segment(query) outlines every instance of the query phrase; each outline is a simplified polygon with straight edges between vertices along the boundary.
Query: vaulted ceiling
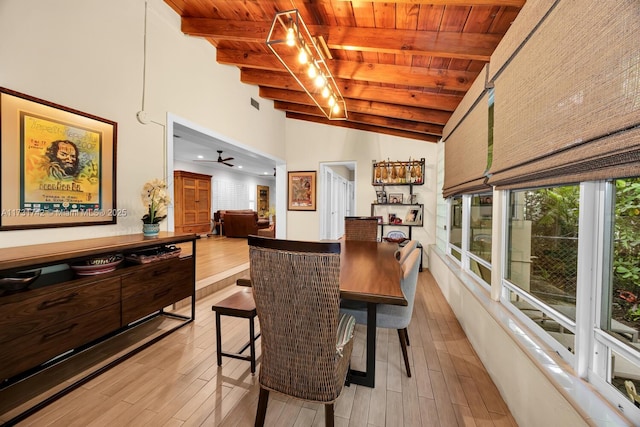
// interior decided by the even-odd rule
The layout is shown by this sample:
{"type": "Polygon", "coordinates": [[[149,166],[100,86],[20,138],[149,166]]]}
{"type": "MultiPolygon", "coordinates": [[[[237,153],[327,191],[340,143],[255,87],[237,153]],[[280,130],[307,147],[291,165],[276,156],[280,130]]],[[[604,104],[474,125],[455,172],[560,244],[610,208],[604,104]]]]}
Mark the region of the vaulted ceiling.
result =
{"type": "Polygon", "coordinates": [[[412,0],[396,1],[276,0],[165,0],[182,18],[182,30],[186,35],[203,37],[216,47],[217,63],[237,66],[240,70],[240,81],[259,86],[259,96],[274,101],[274,107],[287,112],[285,117],[433,142],[439,141],[444,126],[463,97],[486,63],[524,4],[526,0],[412,0]],[[265,41],[274,16],[278,12],[297,8],[313,36],[321,36],[328,47],[332,59],[327,59],[327,63],[346,102],[348,120],[328,120],[268,48],[265,41]]]}

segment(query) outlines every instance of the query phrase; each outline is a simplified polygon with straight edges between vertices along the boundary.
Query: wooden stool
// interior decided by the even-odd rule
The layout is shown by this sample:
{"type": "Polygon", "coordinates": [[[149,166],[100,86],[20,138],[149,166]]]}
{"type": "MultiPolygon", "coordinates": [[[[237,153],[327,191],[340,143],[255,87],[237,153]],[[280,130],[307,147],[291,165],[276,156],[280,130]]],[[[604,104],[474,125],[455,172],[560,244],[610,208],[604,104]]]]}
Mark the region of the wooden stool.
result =
{"type": "Polygon", "coordinates": [[[254,300],[250,289],[237,292],[212,306],[212,310],[216,312],[216,327],[217,365],[221,367],[222,361],[222,356],[226,356],[251,362],[251,373],[254,374],[256,365],[255,350],[255,340],[260,336],[260,332],[255,336],[254,319],[257,314],[254,300]],[[249,341],[236,353],[223,352],[221,347],[221,315],[245,318],[249,319],[249,341]],[[247,348],[251,348],[249,356],[241,355],[247,348]]]}

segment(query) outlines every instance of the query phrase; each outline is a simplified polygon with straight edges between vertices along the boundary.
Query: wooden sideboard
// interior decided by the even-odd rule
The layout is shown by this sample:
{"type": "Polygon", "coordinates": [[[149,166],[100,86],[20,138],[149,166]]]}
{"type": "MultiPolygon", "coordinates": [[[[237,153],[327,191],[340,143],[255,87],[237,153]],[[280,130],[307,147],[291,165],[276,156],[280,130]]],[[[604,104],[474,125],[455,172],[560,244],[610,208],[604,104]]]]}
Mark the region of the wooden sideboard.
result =
{"type": "Polygon", "coordinates": [[[138,351],[195,319],[195,234],[160,233],[157,238],[146,238],[141,234],[100,238],[0,249],[0,277],[13,277],[18,272],[41,269],[42,273],[25,291],[0,291],[0,390],[9,388],[35,373],[45,370],[53,360],[73,356],[74,352],[85,349],[119,333],[132,328],[156,316],[165,315],[177,319],[176,326],[159,335],[154,339],[131,349],[129,353],[138,351]],[[107,255],[136,253],[153,248],[188,242],[192,243],[191,254],[139,264],[125,260],[114,270],[106,273],[79,277],[69,266],[76,262],[107,255]],[[169,306],[185,299],[191,299],[191,315],[174,313],[169,306]]]}

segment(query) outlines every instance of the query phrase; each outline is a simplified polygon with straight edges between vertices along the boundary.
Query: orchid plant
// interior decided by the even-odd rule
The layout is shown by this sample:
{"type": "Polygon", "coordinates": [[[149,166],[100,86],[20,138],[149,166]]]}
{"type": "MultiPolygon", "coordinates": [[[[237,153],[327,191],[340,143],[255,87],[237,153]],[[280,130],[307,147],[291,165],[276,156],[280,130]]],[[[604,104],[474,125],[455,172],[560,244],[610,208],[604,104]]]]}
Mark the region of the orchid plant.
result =
{"type": "Polygon", "coordinates": [[[156,224],[166,218],[168,211],[168,205],[172,202],[166,190],[168,185],[162,180],[158,179],[154,179],[144,184],[141,194],[142,201],[147,211],[142,218],[143,223],[150,224],[156,224]]]}

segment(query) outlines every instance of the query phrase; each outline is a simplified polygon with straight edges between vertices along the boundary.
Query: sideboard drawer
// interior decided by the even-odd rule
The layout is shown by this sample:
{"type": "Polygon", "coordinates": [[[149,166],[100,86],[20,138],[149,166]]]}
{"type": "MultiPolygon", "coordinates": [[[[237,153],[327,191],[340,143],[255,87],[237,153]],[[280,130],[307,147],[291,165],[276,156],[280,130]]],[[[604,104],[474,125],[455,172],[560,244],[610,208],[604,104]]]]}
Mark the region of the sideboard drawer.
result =
{"type": "Polygon", "coordinates": [[[29,334],[71,318],[91,312],[106,306],[112,305],[120,301],[120,277],[113,277],[107,279],[88,282],[81,284],[76,287],[68,287],[63,290],[55,291],[22,300],[0,305],[0,343],[6,342],[23,335],[29,334]]]}
{"type": "Polygon", "coordinates": [[[122,326],[126,325],[169,305],[192,295],[194,279],[193,263],[190,258],[175,258],[167,260],[151,263],[142,269],[122,278],[122,326]]]}
{"type": "Polygon", "coordinates": [[[0,379],[5,379],[32,368],[36,367],[58,355],[92,341],[118,329],[120,325],[120,310],[119,304],[114,304],[84,315],[66,319],[58,322],[40,331],[25,335],[3,344],[3,350],[0,354],[0,379]]]}

